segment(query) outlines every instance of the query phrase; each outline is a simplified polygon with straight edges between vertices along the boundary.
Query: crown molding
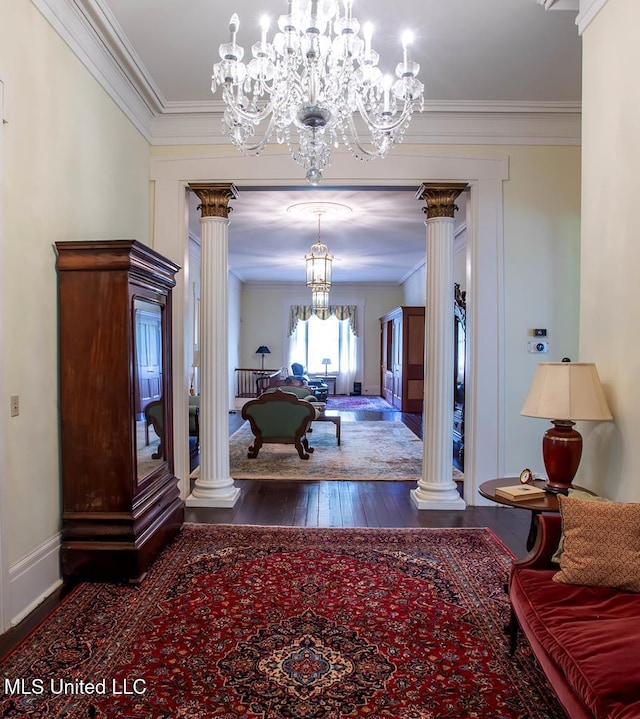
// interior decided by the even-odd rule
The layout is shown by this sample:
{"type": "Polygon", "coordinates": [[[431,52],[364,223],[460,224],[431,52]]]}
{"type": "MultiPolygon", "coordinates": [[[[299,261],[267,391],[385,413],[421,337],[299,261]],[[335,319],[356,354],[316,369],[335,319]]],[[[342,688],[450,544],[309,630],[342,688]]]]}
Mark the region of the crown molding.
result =
{"type": "MultiPolygon", "coordinates": [[[[37,8],[115,103],[125,114],[147,141],[151,142],[151,120],[158,104],[151,101],[143,87],[142,77],[136,78],[132,73],[136,61],[127,48],[114,27],[108,32],[109,19],[102,9],[99,0],[31,0],[37,8]]],[[[142,76],[149,76],[138,63],[142,76]]]]}
{"type": "MultiPolygon", "coordinates": [[[[222,129],[223,104],[219,101],[199,102],[167,102],[103,0],[31,0],[117,105],[151,145],[169,145],[230,144],[222,129]]],[[[579,145],[581,141],[581,102],[459,102],[433,101],[425,103],[425,111],[414,116],[403,141],[407,144],[488,144],[579,145]]],[[[603,5],[607,0],[582,0],[583,4],[590,3],[590,12],[598,12],[592,8],[603,5]]],[[[566,0],[555,0],[554,7],[566,0]]],[[[545,6],[553,0],[544,0],[545,6]]]]}
{"type": "MultiPolygon", "coordinates": [[[[344,296],[339,293],[348,293],[377,292],[381,293],[388,292],[397,292],[401,282],[332,282],[330,294],[337,294],[340,300],[339,304],[347,304],[347,302],[343,302],[344,296]]],[[[279,290],[285,292],[295,292],[299,289],[306,294],[307,290],[303,277],[300,282],[264,281],[265,280],[249,281],[243,282],[244,288],[252,290],[279,290]]],[[[291,298],[288,297],[283,300],[289,302],[291,298]]]]}
{"type": "Polygon", "coordinates": [[[603,7],[607,4],[608,0],[580,0],[580,11],[576,20],[579,33],[581,36],[603,7]]]}
{"type": "Polygon", "coordinates": [[[579,11],[579,0],[537,0],[538,4],[543,5],[546,10],[562,10],[579,11]]]}
{"type": "Polygon", "coordinates": [[[166,105],[166,100],[141,59],[133,47],[113,14],[103,0],[75,0],[88,19],[94,31],[102,43],[107,46],[118,64],[152,113],[161,113],[166,105]]]}
{"type": "MultiPolygon", "coordinates": [[[[432,102],[426,103],[424,112],[414,115],[404,138],[404,144],[488,144],[579,145],[581,141],[581,102],[506,103],[502,102],[432,102]]],[[[229,145],[230,141],[223,130],[221,104],[212,102],[194,105],[182,104],[180,113],[174,104],[169,111],[155,116],[152,121],[152,144],[161,146],[170,145],[229,145]]]]}

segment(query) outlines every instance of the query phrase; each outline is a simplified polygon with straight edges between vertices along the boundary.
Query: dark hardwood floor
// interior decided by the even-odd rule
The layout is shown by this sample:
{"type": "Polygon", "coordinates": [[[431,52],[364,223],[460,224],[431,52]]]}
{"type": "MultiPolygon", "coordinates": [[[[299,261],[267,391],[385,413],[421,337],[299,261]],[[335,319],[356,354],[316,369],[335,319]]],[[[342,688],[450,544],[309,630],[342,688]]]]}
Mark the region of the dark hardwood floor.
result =
{"type": "MultiPolygon", "coordinates": [[[[489,527],[515,556],[523,556],[526,552],[525,546],[530,517],[528,512],[504,507],[468,507],[464,510],[418,510],[411,501],[410,490],[416,487],[415,482],[387,482],[307,481],[301,480],[236,480],[235,484],[241,489],[240,497],[234,508],[186,508],[186,522],[219,524],[274,525],[324,527],[381,527],[394,528],[445,527],[489,527]]],[[[7,653],[23,638],[65,597],[72,587],[64,586],[47,599],[22,622],[0,637],[0,657],[7,653]]],[[[344,421],[402,421],[418,436],[422,436],[421,415],[395,412],[373,411],[339,412],[344,421]]],[[[229,429],[232,434],[243,422],[239,411],[229,414],[229,429]]],[[[460,493],[464,496],[464,486],[459,484],[460,493]]],[[[197,455],[192,462],[198,463],[197,455]]]]}
{"type": "MultiPolygon", "coordinates": [[[[504,507],[468,507],[464,510],[418,510],[411,499],[410,490],[416,487],[415,482],[304,481],[306,480],[235,480],[235,485],[241,489],[240,497],[234,508],[187,508],[185,521],[208,523],[329,527],[489,527],[515,556],[521,556],[526,553],[525,545],[530,523],[530,513],[504,507]]],[[[422,439],[422,416],[418,414],[370,411],[339,411],[343,421],[401,421],[422,439]]],[[[240,412],[234,412],[229,414],[229,429],[232,434],[243,422],[240,412]]],[[[459,490],[464,498],[464,486],[460,483],[459,490]]]]}

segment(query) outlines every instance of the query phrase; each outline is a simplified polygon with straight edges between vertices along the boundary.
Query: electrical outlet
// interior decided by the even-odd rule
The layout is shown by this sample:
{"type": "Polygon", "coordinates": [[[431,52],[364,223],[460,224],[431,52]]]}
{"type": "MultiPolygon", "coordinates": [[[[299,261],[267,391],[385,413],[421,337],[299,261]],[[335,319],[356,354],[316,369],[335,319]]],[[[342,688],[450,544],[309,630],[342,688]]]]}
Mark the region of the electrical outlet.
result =
{"type": "Polygon", "coordinates": [[[19,416],[19,395],[12,395],[10,399],[11,407],[11,417],[19,416]]]}
{"type": "Polygon", "coordinates": [[[535,354],[544,353],[548,353],[549,349],[549,343],[545,341],[530,341],[528,344],[528,349],[529,353],[537,353],[535,354]]]}

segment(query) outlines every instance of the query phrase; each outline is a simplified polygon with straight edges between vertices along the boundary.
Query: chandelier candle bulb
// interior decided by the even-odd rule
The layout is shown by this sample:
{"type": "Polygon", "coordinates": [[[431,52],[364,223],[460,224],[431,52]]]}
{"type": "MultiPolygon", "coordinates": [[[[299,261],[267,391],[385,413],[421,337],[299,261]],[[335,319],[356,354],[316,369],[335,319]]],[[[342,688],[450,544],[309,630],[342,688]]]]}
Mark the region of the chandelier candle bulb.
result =
{"type": "Polygon", "coordinates": [[[231,35],[231,44],[235,44],[236,42],[237,33],[239,29],[239,16],[235,12],[231,17],[230,21],[229,28],[231,35]]]}
{"type": "Polygon", "coordinates": [[[406,72],[408,61],[408,46],[412,43],[413,37],[410,32],[405,32],[402,37],[403,57],[403,61],[406,72]]]}
{"type": "Polygon", "coordinates": [[[390,91],[392,83],[392,79],[389,75],[385,75],[383,79],[383,89],[384,93],[383,100],[383,114],[390,114],[390,91]]]}
{"type": "Polygon", "coordinates": [[[372,23],[366,23],[363,28],[363,33],[365,41],[365,45],[364,54],[365,59],[369,58],[371,51],[371,44],[373,32],[373,27],[372,23]]]}

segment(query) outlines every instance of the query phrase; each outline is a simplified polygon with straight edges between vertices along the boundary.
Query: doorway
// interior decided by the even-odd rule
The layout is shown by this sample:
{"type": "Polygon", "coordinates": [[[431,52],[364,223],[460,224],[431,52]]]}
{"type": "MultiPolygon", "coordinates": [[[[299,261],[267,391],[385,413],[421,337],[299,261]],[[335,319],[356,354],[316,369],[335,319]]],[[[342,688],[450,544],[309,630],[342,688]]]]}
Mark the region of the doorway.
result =
{"type": "MultiPolygon", "coordinates": [[[[460,157],[412,147],[410,153],[396,152],[395,161],[384,164],[385,185],[418,187],[432,178],[448,182],[466,182],[470,189],[466,212],[468,241],[467,264],[467,359],[470,370],[465,381],[465,494],[472,503],[485,504],[476,492],[480,481],[504,473],[504,385],[503,336],[504,332],[503,281],[503,181],[508,179],[508,159],[503,156],[460,157]],[[477,421],[481,406],[482,422],[477,421]]],[[[153,157],[151,164],[151,178],[155,184],[154,246],[161,252],[188,262],[188,204],[184,191],[190,182],[233,182],[240,188],[249,177],[253,186],[286,188],[291,186],[291,164],[289,158],[276,154],[252,158],[241,157],[224,147],[212,147],[207,155],[174,157],[164,156],[153,157]],[[182,233],[175,232],[176,225],[184,228],[182,233]]],[[[380,178],[368,178],[369,170],[354,169],[352,159],[336,154],[332,168],[332,187],[380,187],[380,178]]],[[[175,377],[184,376],[185,386],[176,390],[173,400],[177,416],[182,412],[187,417],[189,372],[183,351],[173,357],[175,377]]],[[[188,492],[188,458],[185,421],[185,440],[178,435],[175,442],[185,442],[184,467],[175,466],[185,497],[188,492]]],[[[174,306],[174,330],[177,337],[184,337],[185,306],[177,302],[174,306]]],[[[184,284],[190,279],[185,275],[179,279],[178,294],[186,296],[184,284]]]]}

